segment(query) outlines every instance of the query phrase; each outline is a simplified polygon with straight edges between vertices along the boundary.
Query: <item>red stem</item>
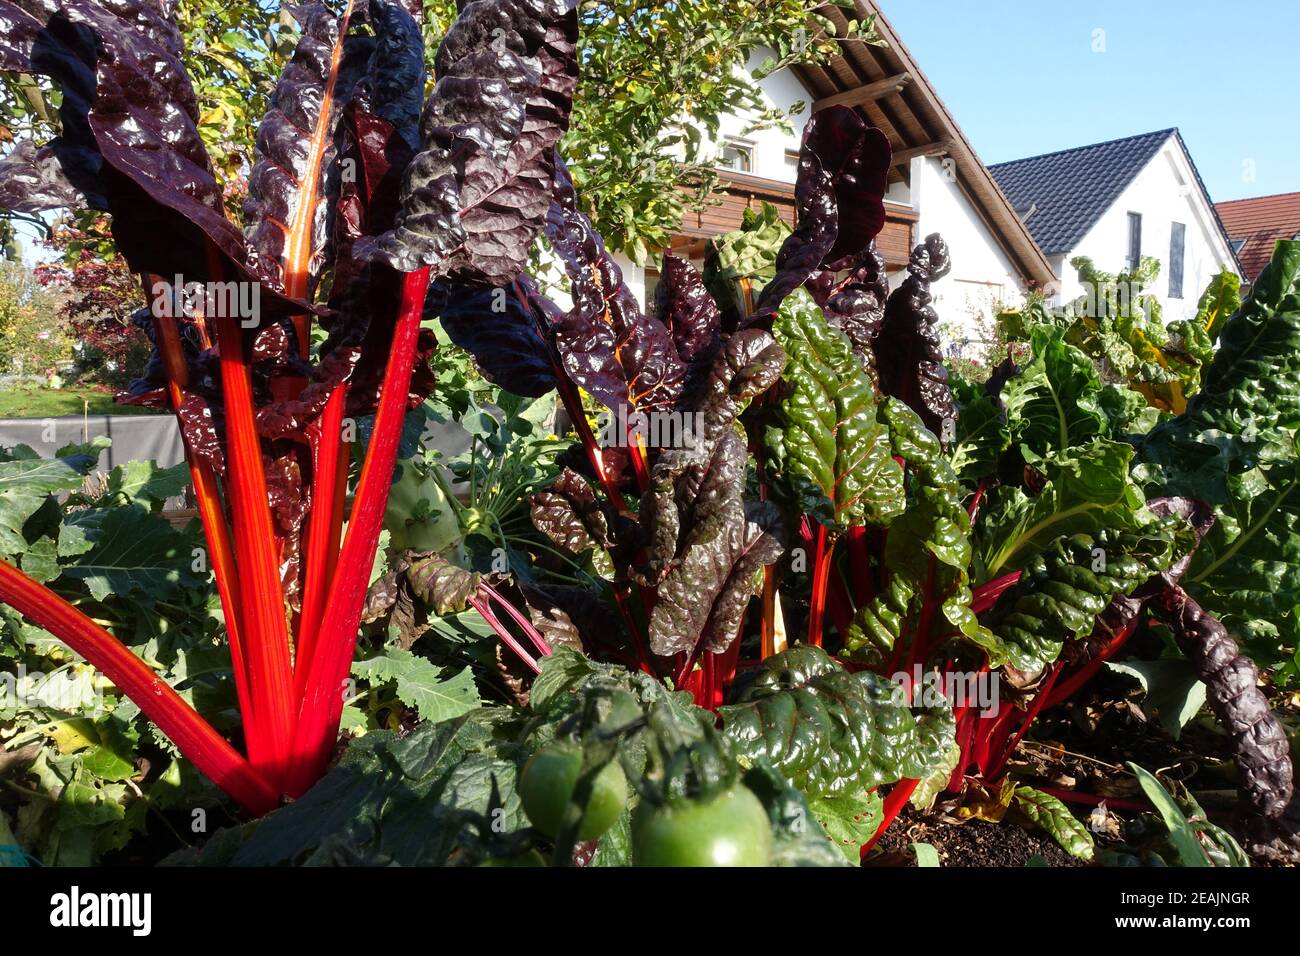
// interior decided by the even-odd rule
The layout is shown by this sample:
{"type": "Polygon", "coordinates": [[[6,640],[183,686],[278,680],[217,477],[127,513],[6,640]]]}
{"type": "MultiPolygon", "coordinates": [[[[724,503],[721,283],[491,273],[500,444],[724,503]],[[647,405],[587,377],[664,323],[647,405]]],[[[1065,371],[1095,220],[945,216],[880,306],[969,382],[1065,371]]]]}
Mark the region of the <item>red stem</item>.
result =
{"type": "Polygon", "coordinates": [[[479,596],[469,600],[469,605],[474,608],[508,648],[513,651],[534,674],[540,673],[540,667],[538,663],[524,648],[495,615],[485,597],[479,596]]]}
{"type": "Polygon", "coordinates": [[[542,656],[548,656],[552,655],[552,649],[541,633],[536,628],[529,619],[518,610],[486,581],[481,581],[479,585],[479,591],[485,598],[496,603],[524,632],[542,656]]]}
{"type": "Polygon", "coordinates": [[[428,266],[404,275],[400,307],[394,331],[373,428],[338,563],[338,571],[329,595],[315,651],[309,662],[295,745],[295,760],[291,794],[303,793],[324,771],[333,748],[344,701],[343,688],[350,669],[369,578],[387,504],[405,414],[424,301],[431,276],[428,266]]]}
{"type": "Polygon", "coordinates": [[[1046,707],[1056,706],[1068,700],[1092,679],[1107,660],[1114,656],[1136,630],[1139,622],[1136,618],[1102,647],[1098,654],[1081,666],[1077,672],[1073,674],[1055,689],[1046,703],[1046,707]]]}
{"type": "Polygon", "coordinates": [[[173,689],[136,656],[98,625],[48,588],[38,584],[7,563],[0,560],[0,598],[32,622],[58,637],[105,675],[154,722],[198,769],[254,816],[268,812],[278,804],[277,791],[266,778],[193,710],[173,689]]]}
{"type": "Polygon", "coordinates": [[[807,642],[813,646],[822,646],[822,626],[825,613],[826,598],[833,547],[827,527],[819,523],[816,538],[807,642]]]}
{"type": "Polygon", "coordinates": [[[896,783],[884,799],[882,818],[880,825],[875,833],[868,842],[861,847],[860,858],[865,858],[869,852],[884,834],[906,805],[919,783],[919,779],[903,779],[896,783]]]}
{"type": "Polygon", "coordinates": [[[972,591],[971,608],[975,614],[981,614],[991,609],[1004,592],[1014,586],[1019,580],[1022,572],[1016,571],[984,583],[972,591]]]}
{"type": "Polygon", "coordinates": [[[269,508],[261,448],[254,418],[254,403],[249,366],[244,354],[241,328],[233,317],[217,316],[215,322],[223,389],[229,461],[228,492],[232,511],[234,547],[244,590],[238,624],[246,640],[251,695],[258,723],[266,734],[273,779],[283,776],[292,759],[296,709],[288,630],[275,535],[269,508]]]}
{"type": "Polygon", "coordinates": [[[994,779],[998,776],[1035,719],[1042,710],[1050,696],[1052,688],[1063,669],[1063,661],[1057,661],[1030,705],[1017,731],[1007,745],[1002,748],[985,774],[987,778],[994,779]]]}
{"type": "Polygon", "coordinates": [[[1153,804],[1144,800],[1134,800],[1103,796],[1045,786],[1034,786],[1037,790],[1063,801],[1093,806],[1097,806],[1104,803],[1110,808],[1142,812],[1154,810],[1153,804]]]}
{"type": "MultiPolygon", "coordinates": [[[[336,561],[343,516],[337,491],[340,486],[339,468],[347,469],[341,458],[343,416],[346,404],[346,388],[340,384],[330,395],[320,421],[319,432],[312,444],[313,461],[312,504],[307,535],[302,608],[297,637],[295,668],[295,685],[300,696],[304,688],[308,668],[303,663],[312,659],[336,561]]],[[[345,488],[346,471],[342,477],[345,488]]]]}

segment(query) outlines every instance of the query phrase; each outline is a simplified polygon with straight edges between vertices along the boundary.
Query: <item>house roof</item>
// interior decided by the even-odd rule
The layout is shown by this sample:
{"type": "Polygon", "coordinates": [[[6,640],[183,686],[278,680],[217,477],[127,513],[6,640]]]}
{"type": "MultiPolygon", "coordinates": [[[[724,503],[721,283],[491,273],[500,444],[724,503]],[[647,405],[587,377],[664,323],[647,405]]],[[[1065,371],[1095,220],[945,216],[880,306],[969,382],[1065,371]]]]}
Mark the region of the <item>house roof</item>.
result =
{"type": "Polygon", "coordinates": [[[1216,203],[1216,210],[1231,240],[1243,242],[1237,256],[1247,281],[1254,281],[1272,257],[1276,240],[1300,237],[1300,191],[1255,198],[1216,203]]]}
{"type": "MultiPolygon", "coordinates": [[[[1009,201],[874,0],[855,0],[852,16],[860,21],[875,14],[877,32],[889,44],[883,48],[855,41],[841,44],[841,54],[822,66],[795,66],[795,73],[806,88],[818,99],[847,94],[872,86],[885,87],[885,92],[852,104],[870,123],[885,132],[897,157],[946,154],[953,159],[957,183],[1018,271],[1026,280],[1043,286],[1055,280],[1050,264],[1009,201]]],[[[817,11],[834,23],[841,35],[849,23],[844,8],[829,4],[817,11]]],[[[891,179],[905,178],[910,174],[906,162],[891,170],[891,179]]]]}
{"type": "Polygon", "coordinates": [[[1166,129],[993,165],[990,171],[1016,208],[1023,213],[1033,210],[1026,218],[1026,224],[1040,247],[1049,255],[1071,252],[1177,130],[1166,129]]]}

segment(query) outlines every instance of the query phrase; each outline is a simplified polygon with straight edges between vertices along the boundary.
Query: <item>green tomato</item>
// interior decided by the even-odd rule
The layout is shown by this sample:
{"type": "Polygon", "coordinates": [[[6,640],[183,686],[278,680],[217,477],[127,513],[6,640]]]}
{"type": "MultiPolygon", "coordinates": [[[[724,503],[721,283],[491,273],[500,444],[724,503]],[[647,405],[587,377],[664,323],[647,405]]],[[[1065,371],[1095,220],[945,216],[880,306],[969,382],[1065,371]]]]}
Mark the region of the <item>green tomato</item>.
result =
{"type": "Polygon", "coordinates": [[[672,805],[653,805],[643,802],[634,814],[632,825],[633,860],[636,866],[659,867],[766,866],[771,861],[772,835],[768,816],[759,800],[748,788],[739,785],[704,800],[691,800],[672,805]]]}
{"type": "MultiPolygon", "coordinates": [[[[566,809],[573,796],[582,769],[583,753],[575,744],[557,743],[543,749],[531,758],[524,769],[519,782],[519,793],[524,810],[534,827],[553,839],[560,831],[566,809]]],[[[613,760],[600,769],[593,782],[592,792],[579,828],[578,839],[585,842],[597,839],[613,826],[623,811],[627,800],[626,778],[619,761],[613,760]]]]}

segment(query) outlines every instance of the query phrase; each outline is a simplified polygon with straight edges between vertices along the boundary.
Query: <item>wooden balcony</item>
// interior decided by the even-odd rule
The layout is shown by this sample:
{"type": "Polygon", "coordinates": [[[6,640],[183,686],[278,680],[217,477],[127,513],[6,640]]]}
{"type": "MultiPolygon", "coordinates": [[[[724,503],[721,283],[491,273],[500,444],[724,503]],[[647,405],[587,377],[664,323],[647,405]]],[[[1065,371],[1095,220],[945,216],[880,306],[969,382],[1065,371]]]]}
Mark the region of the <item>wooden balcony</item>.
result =
{"type": "MultiPolygon", "coordinates": [[[[757,211],[765,202],[774,205],[783,219],[793,227],[796,223],[794,185],[747,174],[727,171],[722,173],[720,187],[713,198],[721,201],[698,212],[689,211],[684,215],[680,235],[673,240],[673,250],[676,254],[697,258],[702,256],[707,238],[739,229],[745,209],[751,208],[757,211]]],[[[914,230],[918,215],[910,206],[886,201],[886,224],[877,239],[877,249],[883,255],[890,270],[904,268],[915,241],[914,230]]]]}

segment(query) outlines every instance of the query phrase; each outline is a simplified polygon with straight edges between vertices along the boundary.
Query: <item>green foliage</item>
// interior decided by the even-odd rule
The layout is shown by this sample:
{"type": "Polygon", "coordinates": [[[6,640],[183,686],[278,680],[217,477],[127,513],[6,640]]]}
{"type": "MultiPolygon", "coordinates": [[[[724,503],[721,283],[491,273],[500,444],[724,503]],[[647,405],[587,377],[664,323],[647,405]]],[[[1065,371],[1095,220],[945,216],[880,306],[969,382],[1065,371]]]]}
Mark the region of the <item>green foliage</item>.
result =
{"type": "Polygon", "coordinates": [[[855,526],[885,523],[902,512],[905,506],[902,471],[890,454],[888,429],[877,418],[878,401],[873,382],[853,352],[852,343],[844,333],[830,326],[805,290],[799,290],[785,299],[772,327],[775,338],[790,358],[784,377],[791,391],[782,403],[778,424],[767,430],[774,471],[788,482],[801,510],[836,532],[855,526]]]}
{"type": "Polygon", "coordinates": [[[725,735],[733,741],[742,757],[768,760],[799,788],[814,798],[839,798],[902,779],[926,777],[945,755],[953,740],[953,717],[947,708],[931,708],[914,717],[895,683],[868,671],[849,673],[838,666],[820,648],[800,645],[767,659],[737,703],[720,709],[725,735]]]}
{"type": "Polygon", "coordinates": [[[1091,860],[1094,854],[1094,842],[1091,834],[1060,800],[1046,793],[1027,786],[1016,786],[1012,798],[1014,807],[1034,824],[1044,830],[1071,856],[1084,860],[1091,860]]]}
{"type": "Polygon", "coordinates": [[[1241,309],[1223,324],[1214,361],[1205,371],[1203,389],[1183,414],[1158,426],[1140,443],[1138,477],[1154,493],[1189,495],[1213,504],[1217,519],[1182,581],[1189,594],[1246,640],[1249,650],[1262,664],[1283,665],[1282,676],[1293,680],[1300,666],[1300,629],[1296,610],[1300,603],[1300,457],[1295,431],[1300,424],[1300,242],[1282,242],[1241,309]]]}
{"type": "Polygon", "coordinates": [[[26,266],[18,262],[0,261],[0,374],[51,376],[72,360],[72,344],[59,320],[60,297],[43,286],[26,266]]]}

